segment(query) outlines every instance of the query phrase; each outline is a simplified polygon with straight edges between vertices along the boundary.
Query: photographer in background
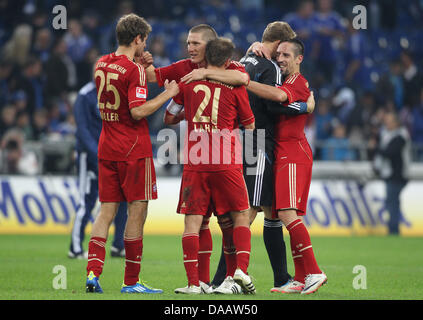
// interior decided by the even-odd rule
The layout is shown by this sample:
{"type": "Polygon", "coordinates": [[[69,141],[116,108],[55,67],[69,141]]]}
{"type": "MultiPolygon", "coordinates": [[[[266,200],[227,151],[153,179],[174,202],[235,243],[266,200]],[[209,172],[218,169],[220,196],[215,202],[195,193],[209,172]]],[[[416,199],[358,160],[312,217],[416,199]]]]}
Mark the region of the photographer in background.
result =
{"type": "Polygon", "coordinates": [[[375,138],[369,141],[369,148],[373,149],[375,156],[373,162],[373,168],[376,175],[384,180],[386,185],[386,201],[385,205],[389,215],[388,230],[391,235],[399,235],[399,226],[401,218],[400,205],[400,195],[408,180],[408,173],[411,155],[410,150],[411,141],[408,132],[405,127],[401,126],[398,117],[394,112],[390,111],[383,116],[383,126],[381,130],[378,144],[375,138]]]}

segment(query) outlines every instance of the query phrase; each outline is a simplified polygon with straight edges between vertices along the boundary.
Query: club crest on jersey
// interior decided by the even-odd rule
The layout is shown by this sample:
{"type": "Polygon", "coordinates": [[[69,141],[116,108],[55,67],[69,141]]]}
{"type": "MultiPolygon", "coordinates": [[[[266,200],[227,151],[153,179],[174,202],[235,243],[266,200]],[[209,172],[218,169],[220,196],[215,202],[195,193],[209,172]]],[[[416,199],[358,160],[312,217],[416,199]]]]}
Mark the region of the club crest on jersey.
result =
{"type": "Polygon", "coordinates": [[[146,99],[147,97],[147,90],[144,88],[140,87],[136,87],[136,96],[137,98],[146,99]]]}

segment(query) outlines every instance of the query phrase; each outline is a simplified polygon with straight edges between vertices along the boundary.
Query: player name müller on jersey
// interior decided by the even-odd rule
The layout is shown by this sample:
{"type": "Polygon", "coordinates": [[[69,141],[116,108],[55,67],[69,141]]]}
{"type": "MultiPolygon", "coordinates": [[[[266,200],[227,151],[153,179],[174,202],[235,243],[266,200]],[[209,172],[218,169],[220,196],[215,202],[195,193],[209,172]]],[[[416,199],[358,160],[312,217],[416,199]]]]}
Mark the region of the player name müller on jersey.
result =
{"type": "Polygon", "coordinates": [[[95,72],[95,81],[97,89],[98,104],[102,121],[102,130],[99,141],[98,150],[98,157],[101,159],[115,161],[122,161],[133,160],[152,156],[152,147],[149,133],[148,124],[146,119],[134,120],[129,112],[131,108],[140,106],[146,102],[147,96],[147,86],[145,70],[142,66],[132,61],[125,55],[118,55],[111,53],[100,58],[96,65],[95,72]]]}

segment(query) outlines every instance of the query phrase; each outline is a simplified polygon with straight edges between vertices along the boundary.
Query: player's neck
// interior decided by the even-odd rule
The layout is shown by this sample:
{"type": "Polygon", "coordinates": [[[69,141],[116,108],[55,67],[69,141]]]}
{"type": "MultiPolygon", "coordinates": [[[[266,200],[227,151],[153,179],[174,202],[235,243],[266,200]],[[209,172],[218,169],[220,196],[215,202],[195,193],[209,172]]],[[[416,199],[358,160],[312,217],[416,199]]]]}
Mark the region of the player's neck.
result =
{"type": "Polygon", "coordinates": [[[208,64],[206,68],[212,70],[225,70],[225,69],[224,65],[223,67],[220,67],[209,65],[208,64]]]}
{"type": "Polygon", "coordinates": [[[277,41],[273,42],[263,42],[263,46],[270,52],[272,57],[274,57],[276,55],[276,51],[279,44],[279,42],[277,41]]]}
{"type": "Polygon", "coordinates": [[[128,59],[132,61],[134,58],[135,52],[135,48],[122,46],[119,46],[116,51],[115,53],[117,56],[120,55],[125,55],[129,58],[128,59]]]}
{"type": "Polygon", "coordinates": [[[296,68],[296,69],[289,73],[286,77],[286,78],[298,73],[300,73],[300,69],[298,68],[296,68]]]}

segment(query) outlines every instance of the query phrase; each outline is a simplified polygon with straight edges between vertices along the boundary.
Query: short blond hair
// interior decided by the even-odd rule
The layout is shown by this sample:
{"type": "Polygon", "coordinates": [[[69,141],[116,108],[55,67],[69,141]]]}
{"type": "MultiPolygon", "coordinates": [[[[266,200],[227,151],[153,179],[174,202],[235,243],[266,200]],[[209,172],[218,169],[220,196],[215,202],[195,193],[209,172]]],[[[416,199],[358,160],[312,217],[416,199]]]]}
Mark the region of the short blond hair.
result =
{"type": "Polygon", "coordinates": [[[292,29],[288,23],[281,21],[276,21],[268,24],[262,35],[262,42],[286,41],[292,39],[296,37],[296,34],[292,29]]]}
{"type": "Polygon", "coordinates": [[[188,31],[191,33],[200,33],[202,36],[202,38],[206,43],[212,40],[214,40],[218,38],[217,32],[216,32],[214,28],[209,25],[205,24],[200,24],[193,27],[188,31]]]}

